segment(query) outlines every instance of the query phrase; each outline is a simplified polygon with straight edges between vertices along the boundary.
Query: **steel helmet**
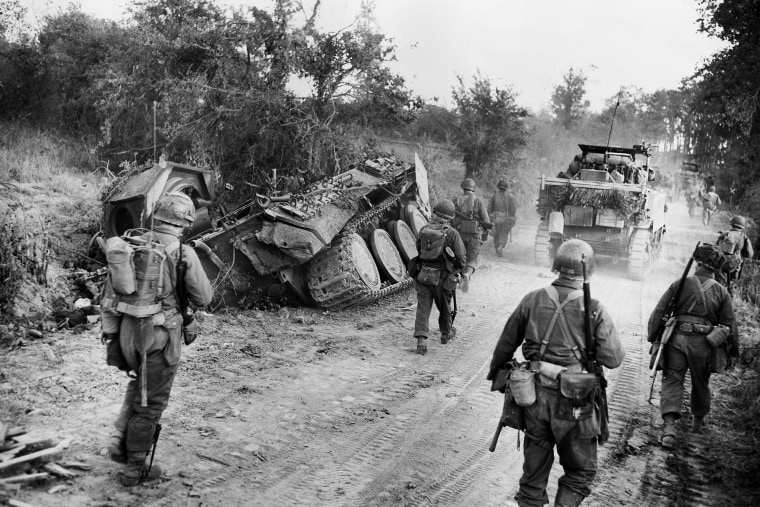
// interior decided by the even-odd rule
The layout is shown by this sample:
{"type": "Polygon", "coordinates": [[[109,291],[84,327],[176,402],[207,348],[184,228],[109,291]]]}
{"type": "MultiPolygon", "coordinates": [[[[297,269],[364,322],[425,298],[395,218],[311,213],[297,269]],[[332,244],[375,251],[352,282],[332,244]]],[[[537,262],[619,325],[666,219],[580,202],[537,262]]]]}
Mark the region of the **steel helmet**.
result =
{"type": "Polygon", "coordinates": [[[471,178],[465,178],[460,185],[460,187],[464,190],[474,191],[476,186],[475,181],[471,178]]]}
{"type": "Polygon", "coordinates": [[[709,192],[715,192],[716,188],[714,185],[710,185],[712,186],[709,186],[708,191],[709,192]]]}
{"type": "Polygon", "coordinates": [[[592,248],[587,242],[577,239],[571,239],[561,244],[557,250],[553,261],[552,270],[556,272],[576,276],[583,276],[583,270],[582,260],[585,260],[587,276],[592,276],[594,265],[594,253],[592,248]]]}
{"type": "Polygon", "coordinates": [[[746,226],[746,218],[742,216],[738,215],[734,215],[730,221],[730,225],[735,228],[740,229],[744,229],[746,226]]]}
{"type": "Polygon", "coordinates": [[[454,218],[455,214],[455,205],[451,200],[447,199],[443,199],[436,204],[433,211],[437,215],[441,217],[449,220],[454,218]]]}
{"type": "Polygon", "coordinates": [[[499,189],[504,190],[508,189],[508,182],[505,180],[500,180],[497,185],[498,190],[499,189]]]}
{"type": "Polygon", "coordinates": [[[710,244],[700,244],[695,250],[693,257],[700,265],[711,270],[720,270],[725,261],[725,257],[720,249],[714,245],[710,244]]]}
{"type": "Polygon", "coordinates": [[[195,207],[190,197],[185,193],[174,191],[166,194],[161,197],[157,203],[153,215],[154,219],[173,225],[181,227],[190,227],[194,224],[195,207]]]}

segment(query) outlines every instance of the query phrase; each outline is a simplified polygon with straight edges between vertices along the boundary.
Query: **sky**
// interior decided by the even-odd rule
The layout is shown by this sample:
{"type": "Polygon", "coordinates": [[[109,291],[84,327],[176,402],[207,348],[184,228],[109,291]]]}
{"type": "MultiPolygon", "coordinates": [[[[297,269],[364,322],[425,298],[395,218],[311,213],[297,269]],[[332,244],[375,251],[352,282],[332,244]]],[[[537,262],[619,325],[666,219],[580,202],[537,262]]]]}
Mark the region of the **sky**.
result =
{"type": "MultiPolygon", "coordinates": [[[[726,46],[723,42],[697,32],[699,15],[697,0],[373,0],[378,31],[394,41],[397,61],[391,64],[393,70],[404,77],[408,88],[429,102],[448,107],[452,105],[451,93],[460,75],[467,85],[478,72],[500,88],[511,87],[519,104],[536,112],[549,106],[552,92],[571,67],[587,76],[586,97],[593,111],[601,110],[606,100],[616,97],[621,86],[641,88],[645,92],[676,88],[708,58],[726,46]]],[[[359,12],[361,0],[321,0],[320,24],[322,29],[333,31],[350,26],[359,12]]],[[[97,17],[122,20],[129,2],[120,0],[72,0],[84,11],[97,17]]],[[[65,7],[70,0],[20,0],[38,20],[45,14],[65,7]]],[[[254,5],[271,10],[272,0],[217,0],[218,5],[254,5]]],[[[308,10],[315,0],[303,0],[308,10]]]]}

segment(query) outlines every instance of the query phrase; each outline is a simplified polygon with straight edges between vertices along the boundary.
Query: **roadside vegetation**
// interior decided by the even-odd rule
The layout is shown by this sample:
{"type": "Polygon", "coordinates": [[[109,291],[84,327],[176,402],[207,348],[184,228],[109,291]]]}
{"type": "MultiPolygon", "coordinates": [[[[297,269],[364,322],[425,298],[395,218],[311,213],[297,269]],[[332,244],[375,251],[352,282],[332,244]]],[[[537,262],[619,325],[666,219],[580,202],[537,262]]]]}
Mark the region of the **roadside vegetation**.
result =
{"type": "MultiPolygon", "coordinates": [[[[0,0],[0,311],[0,347],[9,347],[40,318],[47,320],[58,305],[69,306],[77,294],[65,278],[74,270],[88,265],[87,242],[100,227],[100,193],[122,168],[146,166],[162,156],[175,161],[212,168],[216,173],[222,199],[238,200],[250,197],[250,188],[242,182],[261,186],[272,169],[313,181],[388,148],[388,140],[410,146],[405,156],[418,152],[431,174],[431,195],[434,201],[459,192],[451,184],[466,175],[476,178],[479,194],[489,196],[499,178],[509,179],[525,213],[533,212],[538,176],[563,171],[578,151],[577,143],[605,144],[614,123],[610,144],[627,147],[644,139],[660,147],[652,163],[675,178],[683,161],[698,164],[703,177],[734,205],[732,210],[760,222],[760,84],[759,59],[760,11],[739,0],[701,0],[702,30],[731,43],[731,47],[710,59],[677,89],[645,93],[633,85],[622,86],[600,112],[589,111],[583,70],[570,68],[551,94],[549,111],[528,111],[510,87],[496,87],[487,75],[462,76],[451,92],[454,105],[451,111],[416,95],[387,65],[395,57],[393,43],[381,33],[368,3],[354,25],[336,34],[315,29],[318,7],[304,15],[298,1],[278,0],[270,13],[252,6],[229,13],[209,0],[148,0],[135,2],[126,23],[95,19],[73,6],[44,18],[37,29],[26,25],[22,0],[0,0]],[[297,96],[287,85],[292,77],[308,83],[309,96],[297,96]]],[[[715,378],[716,408],[712,416],[723,432],[713,434],[717,473],[725,484],[745,488],[760,475],[760,360],[760,269],[754,261],[747,263],[736,299],[742,329],[742,360],[734,371],[715,378]]]]}

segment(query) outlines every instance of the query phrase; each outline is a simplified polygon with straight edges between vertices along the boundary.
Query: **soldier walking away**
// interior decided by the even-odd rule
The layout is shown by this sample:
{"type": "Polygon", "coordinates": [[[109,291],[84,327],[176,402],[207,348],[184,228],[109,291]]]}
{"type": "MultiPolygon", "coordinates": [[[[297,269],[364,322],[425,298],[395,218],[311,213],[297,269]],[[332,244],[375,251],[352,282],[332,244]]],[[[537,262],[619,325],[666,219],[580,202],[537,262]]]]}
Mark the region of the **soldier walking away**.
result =
{"type": "Polygon", "coordinates": [[[446,344],[456,336],[456,330],[453,326],[453,317],[451,307],[461,272],[465,266],[465,247],[458,233],[450,224],[450,220],[454,218],[455,210],[453,202],[444,198],[434,208],[434,212],[430,223],[421,229],[416,245],[419,253],[417,260],[418,268],[415,275],[417,298],[417,307],[414,334],[417,340],[417,354],[427,353],[427,340],[429,336],[429,317],[434,302],[439,312],[438,322],[441,335],[441,343],[446,344]]]}
{"type": "Polygon", "coordinates": [[[686,191],[686,198],[688,209],[688,213],[690,218],[692,218],[694,213],[695,208],[699,205],[700,197],[702,192],[700,187],[694,179],[692,179],[686,191]]]}
{"type": "Polygon", "coordinates": [[[525,432],[523,472],[516,497],[519,506],[542,506],[548,503],[547,486],[554,458],[555,445],[565,474],[559,478],[555,506],[578,506],[591,492],[591,485],[597,472],[597,444],[606,438],[606,410],[594,410],[596,400],[578,396],[580,401],[564,397],[559,386],[569,378],[588,369],[587,360],[595,354],[595,364],[615,369],[623,363],[625,353],[612,317],[599,301],[583,293],[583,262],[589,275],[593,270],[593,249],[583,240],[571,239],[559,246],[552,268],[559,276],[550,286],[530,292],[522,299],[509,318],[499,338],[491,361],[488,379],[493,380],[506,365],[511,362],[518,347],[522,344],[522,354],[529,363],[528,370],[536,372],[528,387],[536,388],[532,404],[523,407],[525,432]],[[586,297],[590,303],[586,314],[584,303],[586,297]],[[588,343],[593,343],[593,352],[589,353],[588,343]]]}
{"type": "Polygon", "coordinates": [[[726,258],[721,270],[715,272],[715,278],[718,282],[728,288],[729,294],[734,295],[735,283],[740,277],[742,270],[744,259],[751,259],[754,255],[754,250],[750,240],[745,233],[746,225],[746,218],[736,214],[730,221],[731,231],[721,233],[716,244],[721,250],[726,258]]]}
{"type": "Polygon", "coordinates": [[[721,199],[715,191],[715,186],[712,185],[708,187],[707,192],[701,195],[703,211],[702,216],[703,225],[706,227],[709,225],[714,213],[721,204],[721,199]]]}
{"type": "Polygon", "coordinates": [[[672,304],[675,321],[672,334],[663,349],[660,363],[657,367],[663,369],[660,409],[664,424],[661,443],[664,448],[671,449],[676,447],[676,423],[681,417],[685,378],[688,369],[691,377],[691,397],[690,408],[693,415],[692,432],[699,432],[703,430],[705,418],[710,410],[711,395],[709,387],[710,374],[722,372],[718,359],[722,353],[730,368],[732,358],[738,357],[738,338],[731,298],[725,288],[714,280],[714,273],[721,268],[723,257],[718,248],[713,245],[704,244],[697,247],[692,258],[698,263],[694,275],[686,277],[679,297],[671,303],[678,291],[680,280],[673,282],[663,295],[650,316],[648,328],[650,342],[656,342],[660,324],[668,306],[672,304]]]}
{"type": "MultiPolygon", "coordinates": [[[[157,313],[146,320],[123,312],[109,335],[104,327],[104,341],[113,342],[120,348],[125,371],[131,372],[122,406],[114,425],[115,430],[106,449],[113,460],[126,464],[122,477],[123,486],[131,486],[161,478],[161,469],[153,463],[153,454],[147,459],[152,446],[154,454],[160,418],[167,405],[180,360],[183,328],[187,344],[193,339],[187,333],[198,325],[191,319],[183,321],[181,300],[202,307],[210,303],[213,295],[212,288],[194,249],[186,245],[180,245],[179,240],[185,228],[193,225],[195,209],[189,195],[178,192],[170,192],[160,198],[153,214],[154,228],[136,239],[163,245],[166,255],[162,273],[157,273],[158,284],[153,281],[150,285],[155,287],[153,299],[160,306],[157,313]]],[[[101,308],[103,322],[113,318],[113,307],[108,303],[108,299],[117,300],[110,276],[105,284],[101,308]]],[[[114,308],[120,311],[125,308],[122,301],[114,308]]],[[[136,297],[144,297],[140,293],[143,285],[139,285],[136,297]]],[[[136,266],[135,270],[139,283],[140,273],[136,266]]]]}
{"type": "Polygon", "coordinates": [[[502,257],[504,249],[511,235],[511,230],[516,222],[516,201],[513,195],[508,191],[508,183],[504,180],[500,180],[497,185],[499,192],[495,193],[490,200],[487,209],[490,218],[494,224],[493,231],[494,248],[497,256],[502,257]]]}
{"type": "Polygon", "coordinates": [[[469,282],[478,265],[480,246],[487,237],[488,232],[485,228],[491,226],[486,204],[480,197],[475,196],[475,181],[471,178],[465,178],[460,185],[464,194],[454,197],[453,202],[456,209],[456,215],[452,223],[460,235],[466,250],[466,264],[462,278],[462,291],[466,293],[469,289],[469,282]]]}

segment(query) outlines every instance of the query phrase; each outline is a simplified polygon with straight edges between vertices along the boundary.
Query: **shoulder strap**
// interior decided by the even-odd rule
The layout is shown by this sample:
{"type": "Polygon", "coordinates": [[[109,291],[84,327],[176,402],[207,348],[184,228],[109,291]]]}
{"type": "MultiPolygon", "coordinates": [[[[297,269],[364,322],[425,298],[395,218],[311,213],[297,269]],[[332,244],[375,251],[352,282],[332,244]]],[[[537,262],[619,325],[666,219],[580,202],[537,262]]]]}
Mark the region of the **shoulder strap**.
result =
{"type": "Polygon", "coordinates": [[[581,360],[582,356],[572,338],[570,328],[564,315],[563,310],[567,304],[578,299],[583,296],[583,291],[579,289],[570,292],[561,304],[559,300],[559,294],[556,288],[552,285],[545,288],[545,291],[555,307],[555,312],[551,319],[543,338],[539,352],[539,360],[543,359],[557,321],[559,321],[562,334],[566,342],[572,349],[578,360],[581,360]]]}

